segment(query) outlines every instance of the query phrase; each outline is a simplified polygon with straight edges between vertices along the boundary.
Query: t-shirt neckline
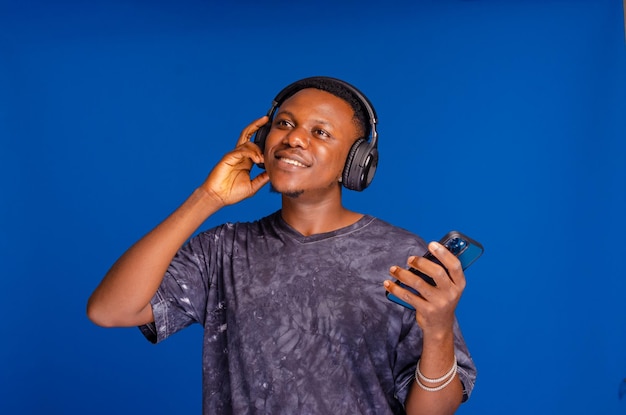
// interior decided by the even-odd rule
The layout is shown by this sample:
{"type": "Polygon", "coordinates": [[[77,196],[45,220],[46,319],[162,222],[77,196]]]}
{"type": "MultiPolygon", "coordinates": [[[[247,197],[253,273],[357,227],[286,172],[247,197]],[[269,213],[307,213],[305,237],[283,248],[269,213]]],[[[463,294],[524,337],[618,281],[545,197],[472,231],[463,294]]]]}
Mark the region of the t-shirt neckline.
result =
{"type": "Polygon", "coordinates": [[[358,230],[366,226],[374,219],[372,216],[365,214],[358,220],[352,224],[332,231],[306,236],[302,234],[286,222],[283,218],[280,209],[273,215],[275,226],[291,238],[301,243],[307,243],[316,242],[348,234],[358,230]]]}

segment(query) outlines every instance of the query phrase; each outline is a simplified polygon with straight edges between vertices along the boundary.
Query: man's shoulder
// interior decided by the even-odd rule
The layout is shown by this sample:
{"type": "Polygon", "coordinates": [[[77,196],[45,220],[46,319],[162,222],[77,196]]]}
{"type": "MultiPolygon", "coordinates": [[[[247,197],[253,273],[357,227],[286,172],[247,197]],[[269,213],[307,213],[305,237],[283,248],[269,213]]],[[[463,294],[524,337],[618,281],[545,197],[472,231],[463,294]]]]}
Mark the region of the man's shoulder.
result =
{"type": "Polygon", "coordinates": [[[259,219],[249,221],[225,222],[202,231],[190,239],[193,242],[199,242],[211,240],[230,239],[253,234],[258,234],[267,233],[270,229],[274,229],[276,226],[276,218],[279,212],[275,212],[259,219]]]}
{"type": "Polygon", "coordinates": [[[384,219],[375,216],[365,215],[365,217],[371,219],[371,225],[397,234],[403,234],[408,236],[419,237],[416,233],[398,225],[392,223],[384,219]]]}
{"type": "Polygon", "coordinates": [[[366,215],[363,217],[369,221],[366,227],[368,231],[383,239],[396,239],[398,242],[409,241],[416,243],[419,245],[426,245],[422,237],[416,233],[405,228],[391,223],[383,219],[370,215],[366,215]]]}

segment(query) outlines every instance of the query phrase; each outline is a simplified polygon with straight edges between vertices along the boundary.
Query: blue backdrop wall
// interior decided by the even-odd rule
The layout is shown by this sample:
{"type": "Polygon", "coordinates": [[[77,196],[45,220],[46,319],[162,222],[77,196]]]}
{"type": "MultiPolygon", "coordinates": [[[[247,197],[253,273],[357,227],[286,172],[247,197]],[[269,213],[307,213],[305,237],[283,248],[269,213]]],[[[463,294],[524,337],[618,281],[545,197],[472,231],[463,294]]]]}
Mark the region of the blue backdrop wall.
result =
{"type": "MultiPolygon", "coordinates": [[[[626,401],[619,398],[618,390],[626,375],[624,236],[626,232],[626,61],[622,2],[618,0],[527,1],[456,0],[393,2],[319,0],[313,3],[278,1],[268,4],[252,1],[215,2],[187,1],[3,2],[0,6],[0,252],[2,262],[0,298],[0,414],[157,414],[200,413],[200,327],[192,327],[157,346],[149,345],[136,329],[101,329],[88,322],[84,311],[87,298],[113,261],[130,245],[174,209],[201,182],[221,156],[233,146],[242,127],[265,112],[275,94],[285,85],[304,76],[331,75],[353,82],[373,100],[380,119],[380,167],[372,186],[363,193],[345,192],[348,206],[398,224],[432,240],[455,227],[483,242],[487,253],[467,272],[468,284],[457,313],[480,373],[472,399],[461,407],[460,414],[626,414],[626,401]]],[[[252,199],[218,212],[203,228],[229,221],[254,219],[278,209],[279,198],[264,189],[252,199]]]]}

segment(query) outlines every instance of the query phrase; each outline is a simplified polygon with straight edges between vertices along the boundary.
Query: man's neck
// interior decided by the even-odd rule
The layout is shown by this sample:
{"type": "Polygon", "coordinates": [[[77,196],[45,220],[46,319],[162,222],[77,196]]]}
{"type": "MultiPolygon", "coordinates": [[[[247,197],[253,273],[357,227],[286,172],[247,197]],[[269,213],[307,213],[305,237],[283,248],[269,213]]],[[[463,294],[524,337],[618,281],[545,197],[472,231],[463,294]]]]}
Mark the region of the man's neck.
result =
{"type": "Polygon", "coordinates": [[[282,217],[289,225],[300,233],[305,236],[329,232],[346,227],[353,224],[363,217],[362,214],[348,210],[341,205],[341,199],[310,203],[304,201],[283,196],[282,211],[281,210],[282,217]]]}

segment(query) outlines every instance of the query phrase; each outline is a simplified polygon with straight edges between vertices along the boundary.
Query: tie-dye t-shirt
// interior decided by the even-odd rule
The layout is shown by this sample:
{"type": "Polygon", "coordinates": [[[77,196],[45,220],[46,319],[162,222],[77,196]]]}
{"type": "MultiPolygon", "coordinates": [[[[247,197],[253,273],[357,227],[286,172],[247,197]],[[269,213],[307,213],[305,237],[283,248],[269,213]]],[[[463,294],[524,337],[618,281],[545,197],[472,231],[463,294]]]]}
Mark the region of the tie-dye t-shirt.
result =
{"type": "MultiPolygon", "coordinates": [[[[411,233],[370,216],[365,216],[353,225],[328,233],[304,236],[289,226],[278,212],[253,223],[228,223],[196,235],[177,253],[152,301],[155,322],[140,328],[151,342],[158,342],[193,323],[200,323],[204,326],[203,351],[203,410],[205,414],[401,414],[422,347],[422,333],[412,312],[388,300],[382,282],[389,277],[388,270],[391,265],[404,265],[409,255],[422,255],[426,249],[425,241],[411,233]]],[[[458,326],[455,323],[455,347],[466,400],[473,388],[476,371],[458,326]]]]}

